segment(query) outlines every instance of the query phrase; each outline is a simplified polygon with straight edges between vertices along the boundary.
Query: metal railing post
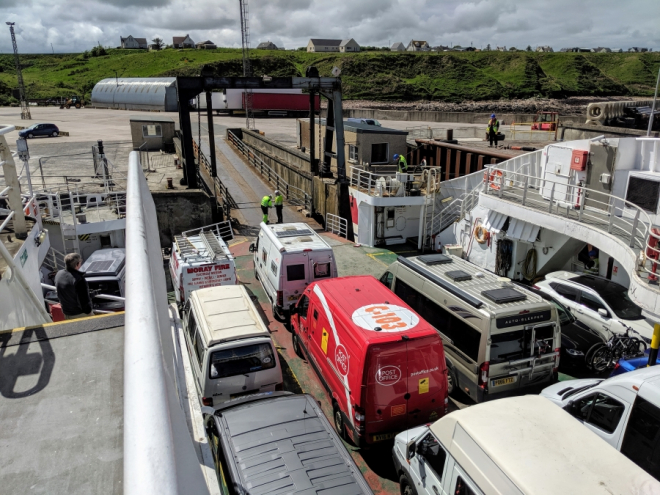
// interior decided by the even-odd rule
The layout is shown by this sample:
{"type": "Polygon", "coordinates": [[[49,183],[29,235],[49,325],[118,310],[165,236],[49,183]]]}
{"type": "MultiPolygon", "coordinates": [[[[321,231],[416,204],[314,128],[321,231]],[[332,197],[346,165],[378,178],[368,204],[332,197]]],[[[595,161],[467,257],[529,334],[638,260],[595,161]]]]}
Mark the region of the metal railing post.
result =
{"type": "Polygon", "coordinates": [[[608,229],[608,233],[611,234],[613,230],[613,224],[615,213],[615,208],[612,208],[612,210],[610,213],[609,217],[608,229]]]}
{"type": "Polygon", "coordinates": [[[630,247],[634,249],[635,234],[637,227],[639,219],[640,214],[640,210],[638,209],[637,208],[636,213],[633,222],[631,232],[630,247]]]}
{"type": "Polygon", "coordinates": [[[528,176],[526,175],[524,176],[523,185],[523,191],[522,202],[522,206],[525,206],[526,198],[527,194],[528,182],[528,176]]]}
{"type": "Polygon", "coordinates": [[[578,219],[579,222],[583,221],[582,220],[582,216],[584,209],[584,208],[586,201],[586,194],[585,189],[586,188],[582,187],[581,202],[579,206],[578,219]]]}
{"type": "Polygon", "coordinates": [[[552,207],[554,199],[555,182],[552,183],[550,198],[549,201],[549,205],[548,212],[551,213],[552,211],[552,207]]]}
{"type": "Polygon", "coordinates": [[[498,193],[499,198],[502,198],[503,194],[504,184],[504,174],[503,171],[499,181],[500,183],[500,187],[498,193]]]}

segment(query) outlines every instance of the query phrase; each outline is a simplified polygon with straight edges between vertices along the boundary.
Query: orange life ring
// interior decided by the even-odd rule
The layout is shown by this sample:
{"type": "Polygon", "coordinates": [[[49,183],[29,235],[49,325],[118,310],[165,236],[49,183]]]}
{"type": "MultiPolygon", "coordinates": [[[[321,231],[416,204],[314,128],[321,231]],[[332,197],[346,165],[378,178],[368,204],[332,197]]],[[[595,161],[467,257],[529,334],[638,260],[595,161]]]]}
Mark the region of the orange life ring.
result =
{"type": "Polygon", "coordinates": [[[499,190],[501,186],[499,185],[503,183],[503,182],[504,181],[499,179],[503,177],[503,172],[500,170],[492,170],[489,174],[488,183],[490,188],[494,190],[499,190]],[[496,176],[498,179],[496,183],[495,181],[496,176]]]}
{"type": "Polygon", "coordinates": [[[474,234],[475,238],[478,243],[483,244],[487,242],[490,236],[490,232],[482,225],[477,225],[474,230],[474,234]]]}

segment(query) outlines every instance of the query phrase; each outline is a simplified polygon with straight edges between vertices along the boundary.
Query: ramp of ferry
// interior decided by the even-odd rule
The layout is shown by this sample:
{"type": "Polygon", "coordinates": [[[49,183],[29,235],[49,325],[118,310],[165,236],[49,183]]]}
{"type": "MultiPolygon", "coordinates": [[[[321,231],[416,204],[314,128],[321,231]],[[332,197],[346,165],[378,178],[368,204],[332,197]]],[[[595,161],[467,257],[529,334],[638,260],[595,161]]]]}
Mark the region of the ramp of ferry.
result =
{"type": "Polygon", "coordinates": [[[123,379],[124,313],[118,313],[0,332],[0,455],[4,462],[0,474],[0,489],[3,493],[66,494],[123,493],[123,379]]]}

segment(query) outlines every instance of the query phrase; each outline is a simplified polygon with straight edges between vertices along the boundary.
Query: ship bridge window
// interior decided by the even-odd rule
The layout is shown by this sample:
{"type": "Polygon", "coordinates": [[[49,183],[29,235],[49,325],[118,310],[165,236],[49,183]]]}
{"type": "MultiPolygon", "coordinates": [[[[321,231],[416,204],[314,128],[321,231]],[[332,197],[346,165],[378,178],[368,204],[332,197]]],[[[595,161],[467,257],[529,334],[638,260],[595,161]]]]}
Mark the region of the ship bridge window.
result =
{"type": "Polygon", "coordinates": [[[626,195],[626,200],[651,213],[657,213],[658,203],[660,195],[660,182],[631,176],[628,183],[628,187],[626,195]]]}

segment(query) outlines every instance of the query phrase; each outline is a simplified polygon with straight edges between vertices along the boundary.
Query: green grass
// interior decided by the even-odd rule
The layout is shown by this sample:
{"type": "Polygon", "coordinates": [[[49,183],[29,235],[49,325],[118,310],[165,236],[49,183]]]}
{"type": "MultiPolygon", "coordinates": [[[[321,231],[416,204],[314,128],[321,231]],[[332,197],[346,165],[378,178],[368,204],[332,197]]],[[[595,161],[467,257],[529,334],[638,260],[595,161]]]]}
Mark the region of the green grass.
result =
{"type": "MultiPolygon", "coordinates": [[[[298,51],[262,51],[252,50],[252,64],[255,75],[286,76],[301,76],[309,65],[317,66],[322,76],[329,76],[333,66],[341,67],[344,98],[401,101],[421,99],[451,101],[509,98],[625,95],[634,96],[652,96],[660,60],[660,53],[623,53],[619,54],[502,52],[418,53],[363,52],[356,54],[314,54],[298,51]]],[[[23,72],[29,98],[41,98],[79,94],[88,98],[95,83],[106,77],[141,77],[198,75],[203,67],[217,75],[238,76],[242,74],[242,57],[239,49],[195,50],[178,50],[169,49],[158,52],[123,50],[109,50],[106,56],[84,58],[83,54],[22,55],[23,72]]],[[[17,85],[12,55],[0,55],[0,105],[11,102],[11,89],[17,85]]]]}

